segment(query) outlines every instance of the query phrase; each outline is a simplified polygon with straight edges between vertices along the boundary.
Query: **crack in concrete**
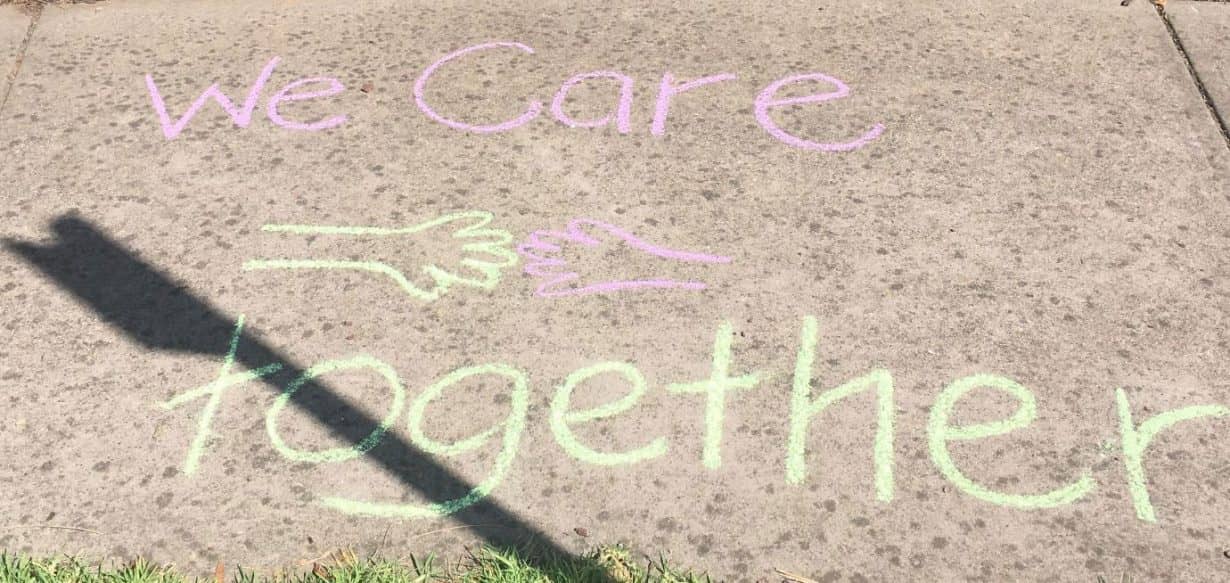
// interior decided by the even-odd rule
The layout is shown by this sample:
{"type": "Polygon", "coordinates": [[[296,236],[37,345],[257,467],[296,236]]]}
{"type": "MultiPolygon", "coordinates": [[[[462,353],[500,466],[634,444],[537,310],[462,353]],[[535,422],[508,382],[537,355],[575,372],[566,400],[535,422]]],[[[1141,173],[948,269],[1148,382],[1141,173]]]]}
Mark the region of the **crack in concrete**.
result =
{"type": "Polygon", "coordinates": [[[1200,77],[1188,52],[1184,46],[1178,33],[1166,12],[1164,6],[1156,5],[1156,11],[1165,26],[1176,49],[1183,61],[1201,97],[1218,128],[1227,148],[1230,149],[1230,127],[1226,118],[1219,110],[1200,77]]]}
{"type": "Polygon", "coordinates": [[[19,47],[16,59],[12,70],[7,76],[3,94],[0,98],[0,114],[2,114],[18,77],[29,46],[32,40],[37,24],[41,17],[44,7],[43,3],[35,3],[31,9],[31,18],[24,37],[19,47]]]}

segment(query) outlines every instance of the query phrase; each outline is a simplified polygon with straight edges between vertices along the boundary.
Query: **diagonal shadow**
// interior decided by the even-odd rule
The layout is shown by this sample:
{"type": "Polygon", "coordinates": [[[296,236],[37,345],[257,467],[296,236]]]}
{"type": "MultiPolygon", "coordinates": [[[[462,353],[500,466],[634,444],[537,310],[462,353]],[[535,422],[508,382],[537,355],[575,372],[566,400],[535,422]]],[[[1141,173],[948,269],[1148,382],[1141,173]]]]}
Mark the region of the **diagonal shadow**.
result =
{"type": "MultiPolygon", "coordinates": [[[[102,319],[148,349],[225,357],[234,329],[234,318],[227,316],[85,220],[72,214],[59,217],[50,225],[57,239],[47,246],[6,239],[5,247],[23,258],[98,314],[102,319]]],[[[364,454],[405,485],[414,489],[435,503],[463,496],[472,489],[472,485],[396,435],[386,432],[380,444],[364,454]]],[[[570,557],[546,535],[489,498],[451,515],[487,543],[496,546],[530,546],[543,556],[570,557]]],[[[322,383],[312,379],[292,396],[290,402],[328,429],[333,437],[351,444],[361,443],[379,423],[322,383]]],[[[235,360],[252,370],[272,363],[283,363],[283,369],[262,379],[270,389],[279,392],[305,371],[246,331],[241,335],[235,360]]]]}

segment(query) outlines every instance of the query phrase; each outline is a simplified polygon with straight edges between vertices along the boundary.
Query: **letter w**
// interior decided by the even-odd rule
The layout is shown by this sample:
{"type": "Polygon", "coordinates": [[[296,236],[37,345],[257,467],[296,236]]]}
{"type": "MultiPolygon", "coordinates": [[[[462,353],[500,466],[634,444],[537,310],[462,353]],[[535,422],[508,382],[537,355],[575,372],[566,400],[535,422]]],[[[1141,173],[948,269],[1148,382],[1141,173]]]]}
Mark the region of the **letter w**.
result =
{"type": "Polygon", "coordinates": [[[179,120],[173,123],[167,112],[165,103],[151,75],[147,74],[145,78],[154,108],[159,117],[164,134],[168,140],[173,139],[181,133],[192,119],[211,97],[232,117],[236,126],[243,128],[248,126],[264,85],[271,76],[280,59],[276,56],[269,61],[252,87],[241,108],[236,106],[226,95],[221,92],[217,83],[210,86],[196,99],[179,120]]]}

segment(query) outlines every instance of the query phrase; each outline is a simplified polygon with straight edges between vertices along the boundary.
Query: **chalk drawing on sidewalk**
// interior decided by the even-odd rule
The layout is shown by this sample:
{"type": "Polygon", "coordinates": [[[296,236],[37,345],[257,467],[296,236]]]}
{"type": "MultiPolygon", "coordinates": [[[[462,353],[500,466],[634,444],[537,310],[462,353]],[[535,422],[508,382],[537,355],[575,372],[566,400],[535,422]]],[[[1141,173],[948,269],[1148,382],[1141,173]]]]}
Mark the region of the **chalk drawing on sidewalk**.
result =
{"type": "MultiPolygon", "coordinates": [[[[392,366],[370,355],[320,361],[302,372],[277,382],[282,392],[263,414],[271,447],[285,459],[293,463],[334,464],[364,457],[385,439],[399,440],[391,432],[402,415],[413,448],[435,458],[451,458],[498,442],[499,449],[486,476],[458,497],[433,502],[375,501],[322,495],[319,504],[346,514],[402,519],[448,516],[488,498],[506,479],[518,455],[529,412],[531,374],[513,364],[493,362],[457,368],[431,382],[411,400],[407,387],[392,366]],[[326,374],[346,369],[367,369],[385,379],[392,395],[381,419],[370,418],[371,429],[364,435],[351,435],[351,445],[321,450],[298,450],[285,442],[278,426],[279,416],[303,386],[326,374]],[[471,435],[446,442],[427,435],[428,407],[443,398],[447,390],[474,377],[496,377],[507,392],[508,413],[503,419],[471,435]]],[[[702,381],[664,384],[654,389],[639,368],[629,360],[607,360],[573,370],[554,391],[547,420],[556,443],[577,462],[598,466],[640,465],[665,456],[672,449],[667,436],[650,436],[643,445],[626,451],[609,451],[609,444],[584,442],[573,430],[577,425],[627,414],[652,389],[679,396],[705,394],[702,466],[711,471],[720,469],[723,418],[729,395],[765,384],[772,375],[761,370],[731,377],[733,324],[723,320],[714,335],[710,377],[702,381]],[[625,380],[630,390],[619,398],[588,408],[573,408],[572,397],[578,387],[600,376],[614,374],[625,380]]],[[[1039,494],[994,490],[964,473],[948,448],[952,441],[970,442],[1001,436],[1030,427],[1039,415],[1035,393],[1011,378],[983,373],[958,378],[941,391],[930,408],[926,436],[932,460],[940,475],[964,494],[998,507],[1033,510],[1070,506],[1095,491],[1097,484],[1088,467],[1065,485],[1039,494]],[[958,402],[975,394],[994,392],[1013,398],[1019,406],[1009,417],[964,426],[953,421],[958,402]]],[[[893,374],[881,368],[823,391],[815,392],[819,327],[815,316],[805,315],[802,321],[790,398],[789,434],[784,443],[785,483],[797,487],[808,481],[807,445],[812,433],[825,433],[817,419],[840,401],[846,408],[860,406],[847,399],[860,394],[874,394],[873,427],[874,496],[879,502],[894,503],[896,449],[893,427],[897,410],[893,374]]],[[[1144,461],[1157,435],[1187,421],[1230,416],[1230,408],[1216,404],[1192,405],[1159,412],[1137,424],[1125,391],[1114,392],[1119,415],[1120,445],[1131,501],[1138,519],[1152,523],[1158,521],[1150,495],[1144,461]]],[[[198,474],[210,442],[222,438],[211,429],[226,392],[294,367],[277,361],[243,372],[233,372],[245,320],[240,315],[219,373],[213,382],[183,392],[157,405],[168,411],[204,399],[182,468],[187,476],[198,474]]],[[[1115,449],[1112,440],[1103,449],[1115,449]]]]}
{"type": "Polygon", "coordinates": [[[576,243],[578,249],[595,249],[604,243],[622,243],[649,256],[681,262],[709,264],[731,263],[730,257],[670,249],[652,244],[617,226],[593,219],[577,218],[570,221],[563,231],[537,230],[530,234],[526,240],[517,246],[517,251],[526,261],[523,272],[542,281],[534,293],[540,297],[557,297],[606,293],[645,288],[698,290],[706,288],[706,284],[699,281],[652,278],[605,280],[594,281],[569,265],[562,255],[562,243],[576,243]]]}
{"type": "MultiPolygon", "coordinates": [[[[482,447],[502,430],[501,448],[490,474],[463,496],[429,504],[380,503],[332,496],[321,498],[321,504],[348,514],[378,516],[388,518],[430,518],[450,515],[482,501],[503,481],[516,456],[528,409],[529,384],[526,373],[507,364],[487,363],[457,369],[427,387],[408,407],[408,428],[413,445],[432,456],[450,457],[482,447]],[[444,390],[469,378],[482,375],[503,377],[512,381],[510,396],[510,413],[502,422],[479,433],[452,443],[444,443],[428,437],[423,430],[426,406],[441,396],[444,390]]],[[[370,355],[361,354],[352,357],[318,362],[292,380],[265,413],[265,427],[272,446],[283,458],[294,462],[316,464],[345,462],[363,456],[383,440],[406,406],[406,391],[398,374],[390,365],[370,355]],[[347,369],[370,369],[383,377],[392,391],[393,399],[380,423],[360,441],[351,445],[316,451],[295,449],[286,442],[278,428],[278,417],[303,386],[326,374],[347,369]]],[[[196,474],[200,466],[200,460],[211,439],[217,438],[211,427],[225,391],[268,376],[283,369],[285,365],[276,362],[241,373],[231,373],[246,319],[240,314],[218,377],[211,383],[182,393],[157,405],[168,411],[205,396],[209,397],[197,419],[197,432],[192,440],[182,469],[188,477],[196,474]]]]}
{"type": "Polygon", "coordinates": [[[162,408],[169,411],[198,398],[208,395],[208,399],[198,418],[198,428],[181,469],[185,475],[194,475],[199,467],[200,459],[212,434],[211,427],[224,393],[228,388],[240,385],[276,372],[282,368],[281,363],[274,363],[241,373],[231,373],[244,325],[244,316],[240,315],[236,323],[229,347],[217,378],[212,382],[203,386],[180,394],[169,400],[159,403],[162,408]]]}
{"type": "Polygon", "coordinates": [[[422,266],[420,271],[432,281],[430,288],[417,285],[402,271],[384,262],[334,259],[254,259],[244,263],[243,270],[336,270],[369,272],[389,278],[409,297],[422,302],[432,302],[444,296],[456,285],[491,291],[498,284],[505,270],[516,265],[518,257],[511,247],[513,236],[508,231],[488,227],[494,217],[489,211],[466,211],[444,215],[409,227],[396,228],[286,224],[268,224],[261,227],[264,232],[277,232],[301,235],[319,235],[349,237],[385,237],[412,236],[444,229],[453,229],[447,236],[461,243],[461,250],[466,256],[460,260],[460,266],[474,273],[447,269],[435,263],[422,266]]]}

